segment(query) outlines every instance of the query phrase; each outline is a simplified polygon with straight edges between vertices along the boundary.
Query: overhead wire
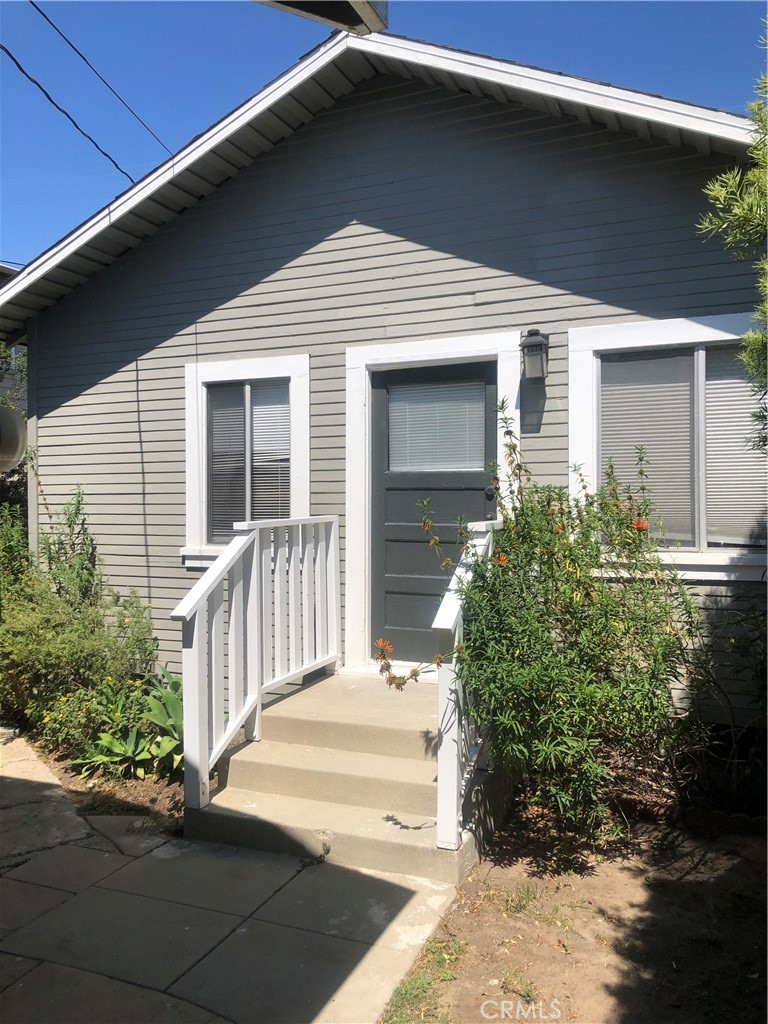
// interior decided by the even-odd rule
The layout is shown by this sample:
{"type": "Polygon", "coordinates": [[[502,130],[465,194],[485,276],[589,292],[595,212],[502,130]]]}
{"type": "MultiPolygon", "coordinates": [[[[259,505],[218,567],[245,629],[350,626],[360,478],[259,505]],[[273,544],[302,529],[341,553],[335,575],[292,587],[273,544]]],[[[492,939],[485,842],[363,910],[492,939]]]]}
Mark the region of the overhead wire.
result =
{"type": "Polygon", "coordinates": [[[100,146],[77,122],[64,108],[57,103],[39,81],[32,76],[8,48],[4,44],[0,44],[0,49],[14,64],[20,72],[26,78],[40,90],[48,101],[61,113],[67,118],[77,131],[93,145],[101,155],[105,157],[131,184],[135,184],[135,179],[117,163],[115,159],[100,146]]]}
{"type": "Polygon", "coordinates": [[[34,0],[29,0],[30,4],[67,44],[84,62],[89,68],[120,102],[170,156],[174,156],[172,152],[147,124],[98,71],[78,48],[41,8],[34,0]]]}

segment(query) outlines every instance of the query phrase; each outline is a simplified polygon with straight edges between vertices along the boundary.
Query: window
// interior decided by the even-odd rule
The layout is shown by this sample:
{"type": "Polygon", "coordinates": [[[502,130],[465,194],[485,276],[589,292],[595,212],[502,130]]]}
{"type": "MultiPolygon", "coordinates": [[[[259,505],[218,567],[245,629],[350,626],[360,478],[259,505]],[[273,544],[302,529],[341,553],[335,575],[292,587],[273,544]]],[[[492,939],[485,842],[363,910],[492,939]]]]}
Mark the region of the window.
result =
{"type": "Polygon", "coordinates": [[[766,459],[746,444],[752,425],[751,413],[755,406],[744,372],[736,357],[740,338],[749,325],[748,315],[707,317],[695,321],[679,320],[575,329],[569,331],[570,461],[581,466],[591,481],[604,479],[610,458],[622,483],[635,480],[636,445],[643,445],[648,459],[648,483],[668,544],[687,551],[708,553],[713,565],[734,549],[747,552],[766,545],[766,459]]]}
{"type": "Polygon", "coordinates": [[[192,364],[186,368],[187,440],[187,545],[181,553],[188,557],[215,555],[234,535],[234,522],[305,516],[309,514],[309,359],[308,355],[192,364]]]}
{"type": "Polygon", "coordinates": [[[483,469],[485,464],[485,401],[486,387],[483,381],[451,382],[397,385],[389,387],[388,398],[389,469],[396,471],[464,470],[483,469]]]}

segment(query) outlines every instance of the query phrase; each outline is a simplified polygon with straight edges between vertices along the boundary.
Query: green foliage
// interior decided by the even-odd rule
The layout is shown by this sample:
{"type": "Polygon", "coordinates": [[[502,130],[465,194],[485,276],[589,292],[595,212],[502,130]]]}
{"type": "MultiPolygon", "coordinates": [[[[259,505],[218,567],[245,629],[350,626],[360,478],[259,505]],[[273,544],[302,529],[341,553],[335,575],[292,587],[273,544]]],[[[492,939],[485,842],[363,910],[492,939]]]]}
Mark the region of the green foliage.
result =
{"type": "Polygon", "coordinates": [[[100,732],[95,740],[88,743],[83,754],[72,762],[74,767],[79,768],[82,776],[88,776],[102,769],[106,774],[122,777],[136,777],[142,779],[152,769],[153,756],[151,749],[151,740],[136,727],[129,730],[116,732],[100,732]]]}
{"type": "Polygon", "coordinates": [[[637,487],[623,488],[609,469],[607,484],[592,494],[583,479],[581,496],[575,500],[566,489],[535,484],[522,464],[513,438],[507,445],[510,500],[500,499],[504,525],[495,533],[493,553],[476,561],[471,581],[464,589],[464,641],[457,649],[457,666],[473,717],[487,729],[497,765],[524,779],[534,802],[553,809],[563,825],[595,829],[606,819],[606,796],[625,765],[662,758],[670,768],[694,737],[683,707],[673,701],[673,687],[685,686],[694,694],[706,680],[704,649],[695,606],[676,573],[662,562],[651,535],[652,515],[643,451],[639,448],[637,487]]]}
{"type": "Polygon", "coordinates": [[[150,727],[145,722],[147,703],[144,686],[139,679],[126,682],[115,682],[108,676],[92,687],[78,689],[59,694],[52,703],[38,711],[35,716],[39,721],[39,732],[46,746],[50,749],[72,755],[81,754],[101,729],[120,732],[137,726],[147,735],[150,727]]]}
{"type": "Polygon", "coordinates": [[[18,586],[29,573],[31,566],[27,537],[25,519],[22,509],[11,503],[0,504],[0,619],[2,619],[2,595],[18,586]]]}
{"type": "Polygon", "coordinates": [[[762,73],[757,86],[757,98],[749,106],[754,128],[748,166],[733,168],[719,174],[707,184],[704,190],[711,207],[699,222],[698,230],[707,237],[719,236],[737,259],[756,259],[757,283],[760,297],[755,314],[755,328],[744,336],[740,355],[758,402],[751,442],[753,447],[764,452],[768,450],[768,408],[766,401],[768,382],[768,260],[766,256],[766,222],[768,218],[768,75],[762,73]]]}
{"type": "Polygon", "coordinates": [[[3,588],[0,627],[0,705],[6,713],[37,728],[59,695],[97,687],[106,679],[124,681],[144,678],[154,670],[156,648],[149,611],[134,592],[122,599],[106,586],[97,557],[95,543],[87,527],[82,493],[79,489],[57,518],[51,517],[51,530],[43,539],[43,567],[36,566],[22,545],[18,515],[10,511],[0,514],[0,567],[6,568],[9,585],[3,588]]]}
{"type": "Polygon", "coordinates": [[[79,606],[86,605],[97,605],[102,597],[102,576],[98,562],[95,540],[88,528],[83,491],[78,484],[73,496],[55,517],[49,513],[51,524],[50,531],[42,533],[40,538],[41,562],[48,575],[52,587],[56,595],[79,606]]]}
{"type": "Polygon", "coordinates": [[[144,715],[145,720],[154,725],[157,731],[152,744],[151,751],[160,771],[172,774],[180,765],[183,759],[183,729],[182,678],[162,669],[164,684],[156,683],[147,695],[148,712],[144,715]]]}
{"type": "MultiPolygon", "coordinates": [[[[639,447],[635,486],[622,486],[609,466],[606,485],[592,493],[583,477],[578,498],[563,488],[535,484],[523,463],[502,404],[508,476],[503,486],[493,472],[502,521],[489,552],[479,555],[465,530],[460,532],[463,562],[473,570],[462,587],[464,634],[453,653],[470,715],[486,733],[497,768],[523,784],[533,804],[552,809],[560,825],[593,833],[606,823],[609,796],[634,792],[634,785],[677,786],[701,740],[701,729],[689,714],[692,703],[715,684],[707,644],[696,606],[675,570],[662,560],[652,534],[662,523],[654,522],[645,454],[639,447]]],[[[380,638],[375,658],[389,685],[399,689],[419,675],[420,667],[398,676],[392,668],[392,644],[380,638]]],[[[443,552],[426,504],[422,504],[424,530],[444,568],[454,564],[443,552]]],[[[447,654],[433,659],[438,666],[447,654]]]]}

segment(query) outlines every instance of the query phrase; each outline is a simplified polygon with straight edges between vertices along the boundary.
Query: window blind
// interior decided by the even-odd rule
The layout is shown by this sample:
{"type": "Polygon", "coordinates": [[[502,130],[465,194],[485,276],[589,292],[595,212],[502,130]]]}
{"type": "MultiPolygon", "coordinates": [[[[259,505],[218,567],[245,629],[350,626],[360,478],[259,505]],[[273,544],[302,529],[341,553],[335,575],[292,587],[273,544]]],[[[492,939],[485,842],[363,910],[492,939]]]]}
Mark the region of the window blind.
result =
{"type": "Polygon", "coordinates": [[[766,486],[768,482],[765,456],[749,449],[747,440],[753,426],[751,412],[755,406],[743,368],[736,358],[736,346],[706,349],[706,488],[707,542],[714,545],[764,545],[766,541],[766,486]]]}
{"type": "Polygon", "coordinates": [[[480,381],[393,385],[388,392],[389,469],[393,471],[467,470],[483,469],[485,465],[485,384],[480,381]]]}
{"type": "Polygon", "coordinates": [[[245,443],[246,432],[243,387],[241,383],[208,385],[208,541],[215,543],[227,542],[233,535],[232,524],[245,518],[245,443]]]}
{"type": "Polygon", "coordinates": [[[647,483],[656,514],[663,522],[663,533],[669,541],[692,547],[695,535],[694,428],[693,422],[694,352],[688,351],[669,354],[603,356],[601,363],[600,442],[601,472],[604,480],[609,458],[613,462],[619,482],[636,489],[636,445],[645,446],[647,461],[647,483]]]}
{"type": "Polygon", "coordinates": [[[250,519],[264,519],[290,517],[290,431],[289,380],[269,381],[255,381],[250,383],[251,405],[251,502],[250,519]]]}

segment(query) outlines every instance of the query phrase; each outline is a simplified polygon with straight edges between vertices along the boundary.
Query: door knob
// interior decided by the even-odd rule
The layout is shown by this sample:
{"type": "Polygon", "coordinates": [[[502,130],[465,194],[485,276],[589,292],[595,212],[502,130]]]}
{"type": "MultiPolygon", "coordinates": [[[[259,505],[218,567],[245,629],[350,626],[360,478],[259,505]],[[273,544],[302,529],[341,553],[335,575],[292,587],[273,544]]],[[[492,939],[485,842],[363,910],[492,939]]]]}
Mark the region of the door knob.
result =
{"type": "Polygon", "coordinates": [[[485,488],[485,494],[486,500],[491,501],[496,500],[497,495],[497,491],[495,487],[491,485],[485,488]]]}

